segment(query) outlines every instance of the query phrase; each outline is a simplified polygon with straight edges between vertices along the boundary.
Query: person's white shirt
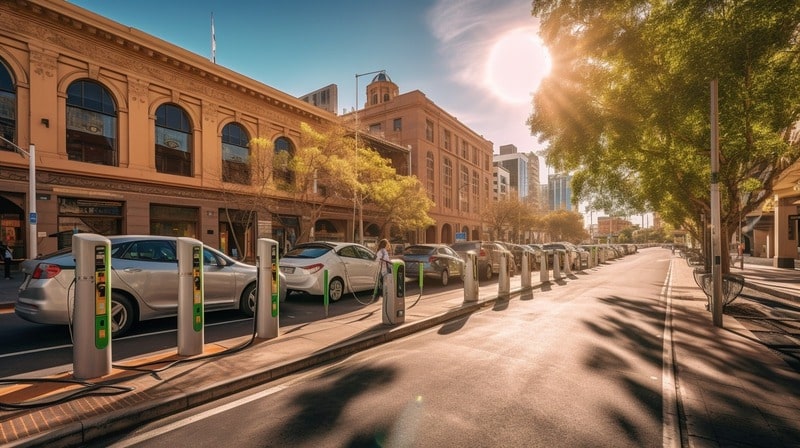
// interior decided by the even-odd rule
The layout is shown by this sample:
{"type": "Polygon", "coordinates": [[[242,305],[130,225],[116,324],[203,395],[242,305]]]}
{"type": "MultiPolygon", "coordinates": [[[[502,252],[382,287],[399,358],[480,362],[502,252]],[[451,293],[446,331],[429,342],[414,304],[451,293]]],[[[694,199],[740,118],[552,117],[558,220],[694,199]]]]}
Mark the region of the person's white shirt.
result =
{"type": "Polygon", "coordinates": [[[377,253],[377,257],[380,263],[381,267],[381,272],[386,273],[391,273],[391,259],[388,250],[385,248],[380,248],[377,253]]]}

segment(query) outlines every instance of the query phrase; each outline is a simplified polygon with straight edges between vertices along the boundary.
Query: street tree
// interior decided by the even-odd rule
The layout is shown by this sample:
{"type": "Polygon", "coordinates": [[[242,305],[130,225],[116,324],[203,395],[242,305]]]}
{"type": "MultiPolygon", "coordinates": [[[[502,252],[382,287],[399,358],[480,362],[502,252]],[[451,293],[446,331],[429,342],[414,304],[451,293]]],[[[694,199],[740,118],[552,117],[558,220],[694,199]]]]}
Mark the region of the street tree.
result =
{"type": "Polygon", "coordinates": [[[590,1],[534,0],[531,13],[540,19],[540,34],[553,59],[552,70],[535,95],[528,123],[533,134],[549,145],[545,153],[548,164],[561,171],[572,171],[574,197],[590,202],[595,209],[624,209],[638,213],[648,210],[657,211],[664,220],[701,238],[703,226],[701,216],[710,216],[710,82],[719,80],[721,234],[724,242],[739,224],[741,217],[757,208],[771,193],[773,181],[800,157],[800,145],[789,137],[800,113],[800,3],[794,0],[713,0],[606,2],[590,1]]]}
{"type": "Polygon", "coordinates": [[[547,213],[542,219],[547,233],[551,241],[565,241],[577,244],[583,241],[589,237],[588,233],[584,228],[583,215],[579,213],[561,209],[547,213]]]}
{"type": "MultiPolygon", "coordinates": [[[[270,216],[274,197],[273,172],[273,157],[274,151],[272,142],[265,138],[257,137],[250,140],[247,154],[239,154],[235,157],[226,154],[223,161],[220,192],[225,201],[225,205],[222,211],[222,217],[230,228],[228,245],[235,249],[239,259],[252,259],[254,244],[250,241],[243,241],[248,235],[252,235],[258,216],[270,216]]],[[[223,151],[228,151],[227,146],[223,145],[223,151]]],[[[242,149],[233,147],[234,152],[242,149]]]]}

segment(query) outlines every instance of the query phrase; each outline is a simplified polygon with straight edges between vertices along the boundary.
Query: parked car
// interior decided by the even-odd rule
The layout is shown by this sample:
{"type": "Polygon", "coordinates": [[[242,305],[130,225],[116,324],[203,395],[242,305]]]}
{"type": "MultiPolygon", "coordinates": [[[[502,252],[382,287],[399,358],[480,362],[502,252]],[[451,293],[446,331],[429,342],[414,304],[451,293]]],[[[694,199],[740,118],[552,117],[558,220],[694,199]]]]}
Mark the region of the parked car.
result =
{"type": "MultiPolygon", "coordinates": [[[[112,337],[123,336],[139,321],[177,315],[178,277],[176,237],[133,235],[108,237],[111,244],[111,319],[112,337]]],[[[36,323],[66,325],[73,321],[75,262],[71,248],[23,262],[20,268],[26,277],[19,289],[15,312],[21,318],[36,323]]],[[[206,311],[239,309],[249,316],[254,315],[257,298],[256,292],[257,270],[255,266],[239,262],[212,248],[206,246],[203,251],[204,293],[204,306],[206,311]]],[[[286,298],[285,277],[280,278],[280,300],[286,298]]]]}
{"type": "Polygon", "coordinates": [[[512,253],[515,265],[515,272],[521,272],[522,268],[522,259],[525,253],[530,253],[533,255],[532,262],[532,266],[528,266],[530,270],[539,270],[539,254],[532,248],[526,245],[498,242],[498,243],[502,245],[512,253]]]}
{"type": "Polygon", "coordinates": [[[511,275],[515,273],[515,265],[513,262],[513,254],[507,249],[498,243],[486,241],[465,241],[451,244],[450,247],[455,251],[465,260],[467,257],[466,252],[471,251],[475,251],[477,255],[478,271],[487,280],[491,279],[493,275],[500,273],[500,254],[506,252],[508,259],[508,268],[511,275]]]}
{"type": "MultiPolygon", "coordinates": [[[[544,250],[548,251],[548,268],[552,270],[553,264],[553,252],[561,250],[565,252],[569,265],[572,270],[580,270],[580,259],[576,247],[570,243],[566,242],[555,242],[553,243],[548,243],[543,245],[544,250]]],[[[564,265],[559,267],[563,269],[564,265]]]]}
{"type": "Polygon", "coordinates": [[[287,292],[303,292],[313,295],[324,295],[324,271],[328,270],[328,285],[329,297],[331,301],[338,301],[345,293],[372,290],[376,284],[379,264],[375,253],[366,247],[355,243],[331,242],[309,242],[298,244],[283,256],[279,267],[286,278],[287,292]]]}
{"type": "Polygon", "coordinates": [[[450,247],[444,244],[418,244],[406,247],[402,254],[402,259],[405,263],[405,275],[409,278],[418,278],[419,274],[419,267],[421,264],[423,271],[423,276],[437,278],[443,286],[447,285],[451,277],[459,277],[463,279],[465,268],[465,262],[463,258],[450,247]]]}

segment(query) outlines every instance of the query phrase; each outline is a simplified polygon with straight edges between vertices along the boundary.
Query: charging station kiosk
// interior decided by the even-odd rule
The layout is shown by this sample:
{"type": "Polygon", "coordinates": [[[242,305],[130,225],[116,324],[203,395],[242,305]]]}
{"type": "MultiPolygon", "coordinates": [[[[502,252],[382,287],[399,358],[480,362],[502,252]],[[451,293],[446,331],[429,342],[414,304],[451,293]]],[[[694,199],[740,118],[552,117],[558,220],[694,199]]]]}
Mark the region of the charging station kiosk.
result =
{"type": "Polygon", "coordinates": [[[510,273],[509,262],[514,262],[508,260],[507,252],[500,252],[500,270],[498,282],[498,296],[508,296],[510,293],[510,273]]]}
{"type": "Polygon", "coordinates": [[[179,277],[178,290],[178,318],[177,322],[178,338],[178,354],[184,356],[194,356],[202,353],[204,345],[204,309],[203,266],[203,243],[195,239],[184,237],[178,237],[177,243],[178,273],[179,277]]]}
{"type": "Polygon", "coordinates": [[[256,327],[257,337],[264,339],[275,338],[279,335],[279,284],[280,280],[279,271],[278,242],[272,239],[261,238],[257,239],[257,258],[258,276],[256,317],[256,327]]]}
{"type": "Polygon", "coordinates": [[[540,251],[539,255],[541,259],[540,262],[540,283],[549,283],[549,272],[547,262],[547,255],[546,251],[540,251]]]}
{"type": "Polygon", "coordinates": [[[74,373],[75,378],[86,379],[101,377],[110,374],[112,364],[110,298],[111,291],[110,276],[111,263],[110,254],[110,240],[98,234],[73,234],[72,239],[72,251],[75,262],[74,337],[73,353],[74,373]]]}
{"type": "Polygon", "coordinates": [[[531,272],[532,260],[532,254],[526,251],[522,253],[521,266],[521,285],[523,289],[530,289],[532,286],[531,272]]]}
{"type": "Polygon", "coordinates": [[[553,280],[557,280],[561,279],[560,264],[561,266],[561,252],[558,250],[553,250],[553,268],[552,266],[553,273],[553,280]]]}
{"type": "Polygon", "coordinates": [[[405,314],[405,265],[403,261],[399,260],[391,260],[391,272],[383,274],[383,314],[382,322],[385,324],[399,324],[404,322],[405,314]]]}
{"type": "Polygon", "coordinates": [[[478,272],[477,253],[474,251],[466,251],[466,262],[464,280],[464,302],[477,302],[478,298],[479,285],[478,278],[478,272]]]}

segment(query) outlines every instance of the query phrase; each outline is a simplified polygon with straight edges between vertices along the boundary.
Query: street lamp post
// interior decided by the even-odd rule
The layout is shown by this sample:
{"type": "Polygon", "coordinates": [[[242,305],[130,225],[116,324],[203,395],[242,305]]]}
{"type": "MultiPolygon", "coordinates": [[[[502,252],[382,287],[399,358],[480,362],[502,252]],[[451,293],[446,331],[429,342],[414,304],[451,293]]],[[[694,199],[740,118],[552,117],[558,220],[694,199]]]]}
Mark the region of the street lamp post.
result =
{"type": "Polygon", "coordinates": [[[35,161],[35,145],[30,143],[28,152],[0,135],[1,139],[11,146],[23,157],[27,157],[29,161],[29,179],[28,202],[28,217],[27,221],[28,239],[28,259],[34,259],[37,255],[37,225],[36,198],[36,178],[35,174],[36,170],[35,161]]]}
{"type": "MultiPolygon", "coordinates": [[[[356,174],[356,179],[358,179],[358,144],[359,122],[358,112],[359,108],[359,94],[358,81],[360,77],[380,73],[385,73],[385,70],[378,70],[359,74],[355,74],[355,134],[356,174]]],[[[358,191],[354,191],[354,228],[355,226],[355,219],[356,205],[358,209],[359,222],[358,226],[358,240],[359,244],[364,244],[363,219],[363,200],[358,191]]]]}

